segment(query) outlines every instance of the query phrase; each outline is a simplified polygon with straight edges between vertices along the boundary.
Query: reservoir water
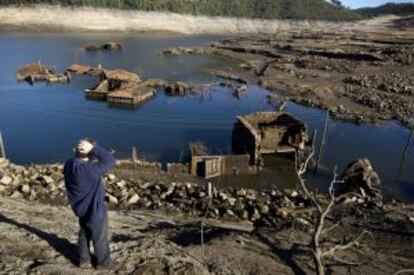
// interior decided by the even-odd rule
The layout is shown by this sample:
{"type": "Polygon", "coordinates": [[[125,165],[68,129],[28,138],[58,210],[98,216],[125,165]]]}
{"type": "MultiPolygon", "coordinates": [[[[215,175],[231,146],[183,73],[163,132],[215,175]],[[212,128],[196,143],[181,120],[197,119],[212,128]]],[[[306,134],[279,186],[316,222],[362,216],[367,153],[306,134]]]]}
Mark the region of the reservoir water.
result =
{"type": "MultiPolygon", "coordinates": [[[[92,77],[75,76],[70,84],[49,85],[37,83],[33,86],[15,81],[15,72],[24,64],[39,61],[43,64],[52,65],[59,71],[64,71],[70,64],[77,63],[95,66],[101,64],[107,68],[119,68],[139,72],[142,78],[160,77],[172,82],[179,80],[191,83],[206,83],[217,82],[217,78],[207,73],[209,69],[238,66],[234,61],[212,56],[188,56],[168,57],[157,54],[168,47],[205,45],[221,38],[216,36],[184,36],[169,34],[77,34],[9,33],[0,33],[0,130],[4,137],[8,159],[20,164],[61,162],[71,156],[73,144],[81,137],[92,137],[105,146],[113,148],[119,157],[129,157],[133,146],[137,146],[140,155],[149,160],[168,161],[177,161],[186,149],[189,141],[202,140],[213,153],[227,153],[231,151],[231,132],[236,116],[252,112],[274,109],[267,102],[268,91],[251,85],[247,94],[240,98],[234,97],[230,89],[220,87],[212,88],[203,94],[183,97],[166,97],[161,89],[155,98],[134,110],[108,108],[106,103],[86,100],[83,94],[84,89],[92,87],[98,80],[92,77]],[[109,41],[119,41],[125,48],[119,52],[108,52],[86,53],[81,48],[89,43],[102,44],[109,41]]],[[[350,161],[363,157],[369,158],[382,179],[384,191],[387,197],[414,202],[414,159],[413,144],[407,144],[411,131],[393,122],[388,122],[378,126],[372,125],[359,126],[351,123],[330,120],[320,168],[316,175],[309,175],[310,183],[321,189],[326,188],[335,164],[341,172],[350,161]]],[[[284,188],[293,188],[297,181],[291,164],[278,159],[271,171],[254,177],[237,177],[223,181],[227,185],[231,184],[259,188],[273,186],[284,188]]],[[[324,124],[325,112],[289,103],[285,109],[307,123],[310,133],[317,128],[319,141],[324,124]]]]}

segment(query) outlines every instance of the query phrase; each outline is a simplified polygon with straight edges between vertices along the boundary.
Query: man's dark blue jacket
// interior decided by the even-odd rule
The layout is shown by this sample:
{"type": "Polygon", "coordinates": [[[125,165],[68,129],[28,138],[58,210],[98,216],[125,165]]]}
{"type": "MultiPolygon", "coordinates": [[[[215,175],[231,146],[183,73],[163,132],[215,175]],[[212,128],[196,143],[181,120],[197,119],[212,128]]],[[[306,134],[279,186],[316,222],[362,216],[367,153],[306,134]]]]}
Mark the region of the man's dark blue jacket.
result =
{"type": "Polygon", "coordinates": [[[112,154],[98,145],[95,145],[91,153],[98,161],[94,162],[83,160],[79,158],[74,158],[67,161],[64,168],[65,182],[68,198],[71,206],[76,216],[77,216],[84,222],[91,226],[98,225],[106,219],[107,212],[104,200],[105,198],[105,188],[102,181],[102,176],[115,165],[116,160],[112,154]]]}

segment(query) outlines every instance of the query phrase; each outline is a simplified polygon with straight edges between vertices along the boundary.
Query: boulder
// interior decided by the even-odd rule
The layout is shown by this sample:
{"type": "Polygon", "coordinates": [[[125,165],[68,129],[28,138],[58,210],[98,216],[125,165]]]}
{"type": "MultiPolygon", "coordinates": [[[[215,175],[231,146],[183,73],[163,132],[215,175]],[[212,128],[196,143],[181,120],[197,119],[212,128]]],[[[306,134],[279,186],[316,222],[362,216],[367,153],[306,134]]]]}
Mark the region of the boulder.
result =
{"type": "Polygon", "coordinates": [[[114,196],[110,194],[108,194],[107,192],[106,197],[109,203],[114,205],[118,204],[118,199],[114,196]]]}
{"type": "Polygon", "coordinates": [[[124,180],[122,180],[116,183],[116,184],[119,188],[123,189],[126,188],[126,181],[124,180]]]}
{"type": "Polygon", "coordinates": [[[379,188],[380,184],[380,179],[378,175],[374,170],[369,160],[367,159],[360,159],[350,163],[347,167],[342,177],[344,184],[344,188],[343,192],[356,192],[361,193],[370,197],[382,198],[381,192],[379,188]]]}
{"type": "Polygon", "coordinates": [[[109,174],[106,176],[109,181],[115,181],[116,180],[116,176],[113,174],[109,174]]]}
{"type": "Polygon", "coordinates": [[[12,199],[19,199],[23,198],[23,194],[20,192],[16,190],[17,191],[14,191],[10,197],[12,199]]]}
{"type": "Polygon", "coordinates": [[[14,186],[20,186],[25,183],[27,179],[26,179],[21,175],[17,175],[15,176],[14,176],[12,184],[14,186]]]}
{"type": "Polygon", "coordinates": [[[48,185],[54,184],[54,180],[53,178],[49,176],[44,175],[40,177],[40,180],[43,184],[48,185]]]}
{"type": "Polygon", "coordinates": [[[0,184],[7,185],[11,184],[13,182],[13,178],[12,177],[8,175],[4,175],[0,180],[0,184]]]}
{"type": "Polygon", "coordinates": [[[56,191],[57,188],[55,184],[52,183],[47,185],[47,189],[49,192],[53,192],[56,191]]]}
{"type": "Polygon", "coordinates": [[[138,194],[134,194],[128,201],[128,204],[136,204],[139,200],[140,198],[138,194]]]}
{"type": "Polygon", "coordinates": [[[27,184],[23,184],[25,185],[22,185],[21,189],[22,193],[27,194],[31,193],[30,192],[30,186],[27,184]]]}
{"type": "Polygon", "coordinates": [[[9,164],[9,160],[5,158],[0,158],[0,167],[1,169],[6,168],[9,164]]]}
{"type": "Polygon", "coordinates": [[[268,214],[270,209],[269,210],[269,206],[265,204],[261,205],[259,205],[259,213],[262,215],[268,214]]]}

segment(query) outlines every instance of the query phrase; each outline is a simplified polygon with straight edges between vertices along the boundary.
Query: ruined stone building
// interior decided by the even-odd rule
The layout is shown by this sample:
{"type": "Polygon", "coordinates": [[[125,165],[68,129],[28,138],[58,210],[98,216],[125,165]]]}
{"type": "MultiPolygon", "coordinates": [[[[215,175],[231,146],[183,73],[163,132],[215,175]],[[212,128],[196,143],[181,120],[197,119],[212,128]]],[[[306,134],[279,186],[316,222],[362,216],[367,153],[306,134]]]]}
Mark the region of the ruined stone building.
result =
{"type": "Polygon", "coordinates": [[[289,114],[285,112],[260,112],[238,117],[237,121],[234,126],[232,137],[233,152],[236,154],[249,154],[251,165],[262,165],[262,155],[270,154],[291,153],[295,154],[300,151],[303,151],[308,141],[307,129],[306,125],[289,114]]]}
{"type": "Polygon", "coordinates": [[[193,142],[190,146],[191,161],[190,164],[190,173],[193,175],[202,177],[207,178],[211,178],[223,175],[253,174],[257,171],[256,167],[250,165],[250,156],[245,154],[243,155],[209,155],[208,150],[202,145],[193,142]]]}
{"type": "Polygon", "coordinates": [[[172,173],[176,172],[187,173],[205,178],[211,178],[223,175],[244,175],[257,173],[260,168],[263,164],[263,155],[282,154],[291,154],[298,164],[303,156],[307,147],[311,142],[308,137],[306,125],[289,114],[285,112],[260,112],[238,117],[233,129],[232,141],[233,145],[233,154],[229,155],[210,155],[207,148],[200,142],[194,142],[189,144],[189,148],[190,154],[189,163],[172,163],[168,164],[168,171],[172,173]]]}

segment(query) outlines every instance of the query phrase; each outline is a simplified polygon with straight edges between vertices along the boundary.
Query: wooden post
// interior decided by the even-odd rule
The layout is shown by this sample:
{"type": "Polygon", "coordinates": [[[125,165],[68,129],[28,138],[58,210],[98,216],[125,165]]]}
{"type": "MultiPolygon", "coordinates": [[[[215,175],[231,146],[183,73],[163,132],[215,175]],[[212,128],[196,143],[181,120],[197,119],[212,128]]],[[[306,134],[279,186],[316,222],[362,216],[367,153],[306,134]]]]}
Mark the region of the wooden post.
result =
{"type": "Polygon", "coordinates": [[[4,145],[2,134],[0,131],[0,148],[1,156],[2,158],[6,158],[5,150],[4,145]]]}
{"type": "Polygon", "coordinates": [[[316,145],[317,129],[314,129],[312,137],[312,151],[315,152],[316,146],[316,145]]]}
{"type": "Polygon", "coordinates": [[[405,160],[407,156],[410,146],[412,140],[414,136],[414,128],[411,132],[404,150],[403,153],[400,165],[398,174],[397,181],[400,181],[401,176],[403,171],[405,160]]]}
{"type": "Polygon", "coordinates": [[[180,164],[181,163],[183,159],[184,155],[184,153],[182,149],[180,152],[179,159],[180,164]]]}
{"type": "Polygon", "coordinates": [[[410,145],[414,135],[414,128],[411,132],[405,148],[404,151],[402,159],[405,160],[409,150],[410,145]]]}
{"type": "Polygon", "coordinates": [[[132,160],[133,162],[137,162],[138,161],[138,157],[137,150],[135,146],[133,146],[132,149],[132,160]]]}
{"type": "Polygon", "coordinates": [[[322,158],[323,152],[323,148],[326,142],[326,135],[329,119],[329,111],[326,111],[325,121],[324,126],[322,137],[322,139],[320,145],[318,156],[315,168],[315,172],[317,172],[319,164],[322,158]]]}

